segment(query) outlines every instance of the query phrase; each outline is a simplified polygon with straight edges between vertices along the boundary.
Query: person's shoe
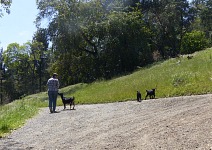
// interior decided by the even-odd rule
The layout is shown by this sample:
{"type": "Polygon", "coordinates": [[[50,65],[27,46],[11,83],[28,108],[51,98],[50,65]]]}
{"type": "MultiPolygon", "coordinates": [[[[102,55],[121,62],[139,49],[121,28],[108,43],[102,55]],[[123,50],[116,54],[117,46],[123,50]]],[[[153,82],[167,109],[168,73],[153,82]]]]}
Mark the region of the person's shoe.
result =
{"type": "Polygon", "coordinates": [[[60,113],[57,111],[53,111],[53,113],[60,113]]]}
{"type": "Polygon", "coordinates": [[[53,111],[50,107],[50,113],[53,113],[53,111]]]}

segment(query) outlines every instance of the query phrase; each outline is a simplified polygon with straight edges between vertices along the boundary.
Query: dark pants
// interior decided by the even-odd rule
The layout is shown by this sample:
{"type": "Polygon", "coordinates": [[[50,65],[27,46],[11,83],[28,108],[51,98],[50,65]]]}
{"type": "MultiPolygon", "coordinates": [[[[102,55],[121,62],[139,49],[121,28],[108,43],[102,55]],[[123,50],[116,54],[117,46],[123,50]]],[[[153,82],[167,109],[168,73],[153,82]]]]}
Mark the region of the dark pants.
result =
{"type": "Polygon", "coordinates": [[[49,101],[49,109],[53,111],[53,113],[56,109],[56,103],[57,99],[58,91],[48,91],[49,101]]]}

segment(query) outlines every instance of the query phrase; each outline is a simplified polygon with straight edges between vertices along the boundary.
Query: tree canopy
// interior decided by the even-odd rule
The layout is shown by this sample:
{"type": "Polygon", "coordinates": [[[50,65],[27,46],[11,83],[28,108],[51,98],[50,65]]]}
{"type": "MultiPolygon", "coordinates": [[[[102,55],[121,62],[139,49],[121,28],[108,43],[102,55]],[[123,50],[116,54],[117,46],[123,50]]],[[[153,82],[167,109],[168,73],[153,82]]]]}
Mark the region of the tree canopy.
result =
{"type": "Polygon", "coordinates": [[[6,11],[6,13],[10,13],[10,9],[9,9],[11,5],[12,1],[13,0],[1,0],[0,3],[1,6],[0,11],[0,17],[2,17],[4,13],[2,12],[6,11]]]}

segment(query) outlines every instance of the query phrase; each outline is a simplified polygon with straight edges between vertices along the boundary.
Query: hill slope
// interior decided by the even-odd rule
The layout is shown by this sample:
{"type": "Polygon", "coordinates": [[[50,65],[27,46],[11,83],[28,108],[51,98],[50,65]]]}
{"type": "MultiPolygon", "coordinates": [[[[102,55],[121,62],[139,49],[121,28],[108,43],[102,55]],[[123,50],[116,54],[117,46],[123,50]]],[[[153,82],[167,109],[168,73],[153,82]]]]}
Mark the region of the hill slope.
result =
{"type": "Polygon", "coordinates": [[[182,56],[178,58],[174,58],[152,65],[148,67],[142,68],[131,74],[110,80],[106,81],[100,81],[90,84],[80,84],[72,86],[67,87],[60,90],[60,91],[65,93],[66,96],[74,95],[79,103],[100,103],[131,100],[136,98],[136,91],[139,90],[142,94],[142,98],[144,98],[146,93],[146,89],[156,88],[156,98],[179,96],[199,94],[203,94],[212,93],[212,48],[192,54],[193,58],[189,60],[186,55],[182,56]]]}

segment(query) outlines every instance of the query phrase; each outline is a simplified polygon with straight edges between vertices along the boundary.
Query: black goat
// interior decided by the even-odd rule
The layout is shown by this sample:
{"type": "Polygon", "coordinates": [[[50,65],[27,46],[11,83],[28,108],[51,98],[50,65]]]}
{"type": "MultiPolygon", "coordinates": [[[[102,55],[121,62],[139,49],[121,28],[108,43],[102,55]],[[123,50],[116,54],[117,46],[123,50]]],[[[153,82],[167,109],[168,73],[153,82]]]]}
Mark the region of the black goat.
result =
{"type": "Polygon", "coordinates": [[[146,94],[147,92],[145,99],[145,101],[148,96],[149,96],[151,100],[152,99],[155,98],[155,90],[157,89],[153,89],[151,90],[146,90],[146,94]]]}
{"type": "Polygon", "coordinates": [[[141,102],[142,98],[141,100],[141,95],[140,91],[137,91],[137,101],[140,102],[141,102]]]}
{"type": "Polygon", "coordinates": [[[60,94],[64,107],[65,110],[66,108],[66,104],[70,104],[70,110],[72,105],[73,105],[73,109],[74,111],[75,103],[75,97],[67,98],[63,96],[63,93],[58,93],[59,96],[60,94]]]}

